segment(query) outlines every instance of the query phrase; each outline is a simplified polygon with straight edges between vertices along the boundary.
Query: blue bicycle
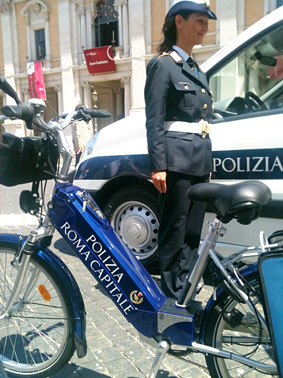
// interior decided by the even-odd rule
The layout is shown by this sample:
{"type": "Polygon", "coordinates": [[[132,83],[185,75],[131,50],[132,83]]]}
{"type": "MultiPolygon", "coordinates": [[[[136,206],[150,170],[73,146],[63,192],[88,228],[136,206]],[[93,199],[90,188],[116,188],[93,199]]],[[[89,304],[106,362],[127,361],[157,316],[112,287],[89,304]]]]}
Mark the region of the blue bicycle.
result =
{"type": "Polygon", "coordinates": [[[207,183],[194,186],[188,193],[191,199],[207,202],[217,213],[199,250],[197,262],[178,301],[167,298],[153,279],[115,232],[100,209],[87,191],[68,183],[68,173],[72,158],[72,153],[63,130],[75,120],[108,115],[98,111],[82,108],[45,123],[42,117],[45,105],[41,100],[32,99],[16,106],[4,106],[2,111],[6,118],[25,120],[27,127],[37,126],[42,132],[42,137],[18,138],[8,134],[4,134],[0,150],[0,183],[10,186],[26,182],[33,182],[31,191],[21,192],[20,205],[23,210],[38,217],[39,225],[26,236],[7,234],[0,234],[0,359],[10,377],[47,377],[54,373],[68,362],[76,350],[78,357],[84,357],[87,349],[85,308],[80,290],[73,276],[66,266],[49,248],[54,230],[58,230],[92,275],[104,288],[126,319],[143,335],[145,340],[156,344],[157,352],[149,378],[155,378],[161,362],[166,353],[181,354],[195,352],[204,353],[211,377],[254,377],[255,370],[259,376],[279,376],[273,345],[263,307],[257,260],[264,252],[278,249],[278,243],[270,244],[262,233],[260,246],[250,247],[223,259],[215,249],[217,239],[226,231],[223,225],[235,217],[240,223],[247,224],[259,217],[261,208],[272,197],[269,188],[260,182],[245,182],[229,186],[207,183]],[[209,271],[214,294],[207,303],[201,303],[197,296],[203,274],[209,271]],[[45,187],[43,183],[48,179],[56,179],[51,199],[46,200],[44,195],[45,187]],[[57,167],[61,154],[61,169],[57,167]]]}

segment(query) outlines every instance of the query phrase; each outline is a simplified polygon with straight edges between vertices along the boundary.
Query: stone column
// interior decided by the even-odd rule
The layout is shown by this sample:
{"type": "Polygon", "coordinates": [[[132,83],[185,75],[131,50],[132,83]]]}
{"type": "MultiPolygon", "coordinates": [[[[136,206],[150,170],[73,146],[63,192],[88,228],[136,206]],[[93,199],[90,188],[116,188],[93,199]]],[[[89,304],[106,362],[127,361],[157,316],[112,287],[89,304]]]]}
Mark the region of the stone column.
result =
{"type": "Polygon", "coordinates": [[[122,6],[120,3],[117,8],[118,14],[119,20],[118,18],[119,41],[119,46],[122,47],[123,45],[123,30],[122,25],[123,27],[122,22],[123,18],[121,17],[123,17],[122,12],[122,6]]]}
{"type": "Polygon", "coordinates": [[[93,47],[92,42],[92,23],[93,7],[93,3],[89,3],[87,4],[86,5],[86,48],[91,48],[93,47]]]}
{"type": "Polygon", "coordinates": [[[145,40],[146,54],[151,54],[152,52],[152,30],[151,11],[151,0],[145,0],[145,29],[144,27],[145,40]]]}
{"type": "Polygon", "coordinates": [[[84,47],[85,48],[87,47],[86,40],[86,17],[85,10],[82,5],[81,7],[80,5],[80,34],[81,36],[80,45],[84,47]]]}
{"type": "Polygon", "coordinates": [[[95,20],[97,16],[97,13],[96,6],[93,14],[93,45],[94,47],[98,45],[97,44],[95,32],[95,20]]]}
{"type": "MultiPolygon", "coordinates": [[[[216,4],[217,24],[217,31],[218,41],[221,48],[237,36],[237,13],[238,11],[237,6],[240,4],[237,4],[237,0],[229,0],[229,8],[227,5],[227,1],[223,0],[217,0],[216,4]]],[[[235,96],[237,92],[237,87],[231,87],[230,82],[223,77],[219,77],[219,87],[221,92],[218,94],[222,97],[235,96]]],[[[230,70],[230,74],[236,77],[241,74],[243,68],[241,60],[234,60],[229,66],[230,70]]]]}
{"type": "Polygon", "coordinates": [[[122,92],[121,88],[115,88],[114,90],[115,98],[115,102],[116,116],[116,120],[121,118],[123,112],[122,105],[122,92]]]}
{"type": "MultiPolygon", "coordinates": [[[[13,45],[14,47],[13,38],[13,22],[12,18],[13,14],[12,9],[12,2],[9,0],[1,0],[0,3],[1,22],[2,28],[2,40],[4,41],[3,45],[4,75],[6,79],[13,88],[16,88],[14,76],[15,74],[14,57],[14,52],[13,45]]],[[[10,97],[6,95],[6,99],[5,103],[8,105],[15,104],[14,100],[10,97]]]]}
{"type": "Polygon", "coordinates": [[[17,23],[17,16],[16,11],[15,4],[13,4],[12,9],[12,16],[11,14],[12,23],[11,27],[12,33],[12,39],[13,43],[11,46],[11,47],[13,51],[13,58],[14,70],[16,74],[20,73],[19,64],[20,64],[19,57],[19,47],[18,42],[17,23]]]}
{"type": "Polygon", "coordinates": [[[123,77],[121,80],[121,81],[124,86],[124,100],[125,116],[129,116],[131,107],[131,84],[130,77],[123,77]]]}
{"type": "Polygon", "coordinates": [[[218,23],[219,41],[221,47],[225,45],[237,36],[237,9],[238,3],[237,5],[237,0],[229,0],[229,6],[227,6],[227,0],[216,0],[216,12],[218,20],[217,23],[218,23]]]}
{"type": "Polygon", "coordinates": [[[271,12],[276,9],[277,5],[277,1],[275,0],[264,0],[264,15],[265,15],[271,12]]]}
{"type": "Polygon", "coordinates": [[[51,56],[50,39],[50,35],[49,20],[49,16],[50,15],[46,14],[45,19],[45,40],[46,56],[44,60],[44,64],[45,68],[51,68],[51,56]]]}
{"type": "Polygon", "coordinates": [[[80,26],[80,17],[78,9],[79,9],[77,5],[75,4],[74,3],[73,10],[73,17],[75,25],[75,29],[76,29],[74,37],[74,58],[73,56],[74,64],[77,65],[78,65],[82,63],[82,52],[81,45],[80,26]]]}
{"type": "Polygon", "coordinates": [[[60,85],[56,85],[54,88],[54,89],[57,93],[58,112],[59,115],[63,113],[63,103],[62,86],[60,85]]]}
{"type": "Polygon", "coordinates": [[[128,5],[126,0],[122,5],[122,18],[123,26],[122,24],[123,30],[123,52],[125,57],[128,57],[129,55],[129,30],[128,11],[128,5]]]}
{"type": "Polygon", "coordinates": [[[88,108],[92,108],[92,95],[91,97],[92,90],[92,86],[87,82],[83,82],[81,86],[82,86],[83,90],[83,105],[88,108]]]}
{"type": "MultiPolygon", "coordinates": [[[[93,107],[92,104],[92,91],[93,87],[87,82],[83,82],[81,85],[83,89],[83,106],[90,109],[93,107]]],[[[95,120],[91,120],[90,123],[91,130],[93,130],[95,120]]]]}
{"type": "Polygon", "coordinates": [[[26,16],[27,35],[27,48],[28,60],[31,61],[32,59],[32,52],[31,35],[31,29],[29,16],[26,16]]]}
{"type": "Polygon", "coordinates": [[[237,2],[237,13],[236,17],[237,29],[237,33],[238,35],[243,31],[245,30],[245,1],[242,0],[237,2]]]}
{"type": "MultiPolygon", "coordinates": [[[[6,79],[13,88],[16,89],[15,73],[19,72],[18,71],[18,53],[17,30],[16,17],[14,3],[10,0],[0,0],[0,13],[2,32],[2,36],[3,48],[2,52],[3,56],[4,71],[4,75],[6,79]]],[[[24,135],[24,122],[20,120],[16,119],[17,120],[6,120],[4,123],[4,127],[6,131],[15,135],[22,136],[24,135]]],[[[15,101],[9,96],[3,93],[3,104],[8,105],[15,105],[15,101]]]]}
{"type": "Polygon", "coordinates": [[[73,70],[72,49],[71,31],[70,14],[70,2],[67,0],[58,0],[59,30],[60,55],[61,57],[62,82],[63,102],[63,112],[68,112],[74,109],[75,105],[75,90],[73,70]]]}
{"type": "Polygon", "coordinates": [[[144,26],[144,3],[139,0],[131,0],[129,3],[129,17],[130,23],[129,28],[131,31],[131,41],[130,41],[132,61],[131,94],[131,111],[139,111],[145,108],[144,98],[144,88],[146,76],[145,61],[145,49],[144,26]]]}
{"type": "Polygon", "coordinates": [[[172,5],[173,0],[166,0],[166,14],[168,12],[172,5]]]}

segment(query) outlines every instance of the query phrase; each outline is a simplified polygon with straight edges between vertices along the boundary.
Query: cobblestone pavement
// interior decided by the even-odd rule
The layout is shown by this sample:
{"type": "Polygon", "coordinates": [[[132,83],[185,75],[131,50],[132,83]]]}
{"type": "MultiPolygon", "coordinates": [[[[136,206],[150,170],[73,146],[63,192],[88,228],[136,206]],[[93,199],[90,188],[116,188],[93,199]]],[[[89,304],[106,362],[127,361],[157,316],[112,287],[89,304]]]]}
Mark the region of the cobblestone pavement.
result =
{"type": "MultiPolygon", "coordinates": [[[[87,355],[82,359],[78,359],[75,353],[69,364],[49,378],[140,378],[148,376],[155,354],[155,348],[148,345],[140,340],[138,332],[134,328],[122,315],[106,294],[99,288],[97,283],[59,234],[55,233],[53,240],[53,244],[50,248],[65,262],[77,280],[83,296],[87,313],[87,340],[88,348],[87,355]]],[[[204,378],[209,376],[203,355],[194,352],[187,357],[188,361],[168,354],[164,359],[160,370],[157,378],[204,378]]],[[[5,227],[1,226],[0,232],[18,233],[25,234],[29,231],[29,227],[5,227]]],[[[202,291],[203,295],[208,294],[206,287],[202,291]]]]}

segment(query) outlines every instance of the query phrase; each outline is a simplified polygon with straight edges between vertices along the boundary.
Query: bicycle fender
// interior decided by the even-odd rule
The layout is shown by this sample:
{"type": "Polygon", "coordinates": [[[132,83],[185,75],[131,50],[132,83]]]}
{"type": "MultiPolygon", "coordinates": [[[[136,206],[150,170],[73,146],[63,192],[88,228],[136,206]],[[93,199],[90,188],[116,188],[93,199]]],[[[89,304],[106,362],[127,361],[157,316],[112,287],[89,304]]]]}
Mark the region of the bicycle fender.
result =
{"type": "MultiPolygon", "coordinates": [[[[216,295],[216,301],[223,293],[224,289],[222,285],[221,285],[216,289],[216,293],[210,297],[207,303],[202,316],[200,330],[200,335],[199,333],[200,340],[203,344],[204,338],[205,330],[207,322],[213,309],[215,304],[215,300],[214,295],[216,295]]],[[[258,269],[257,263],[253,263],[255,264],[251,264],[244,267],[240,270],[243,277],[247,277],[251,274],[255,273],[258,269]]],[[[237,282],[237,280],[236,276],[232,278],[236,280],[237,282]]]]}
{"type": "MultiPolygon", "coordinates": [[[[37,255],[49,265],[57,274],[69,297],[73,309],[75,320],[75,345],[78,358],[81,358],[85,356],[87,351],[86,334],[86,313],[83,299],[77,283],[74,277],[64,262],[48,248],[41,248],[38,244],[37,249],[37,255]]],[[[21,235],[17,234],[0,234],[0,244],[8,246],[17,246],[21,243],[20,237],[25,238],[21,235]]]]}

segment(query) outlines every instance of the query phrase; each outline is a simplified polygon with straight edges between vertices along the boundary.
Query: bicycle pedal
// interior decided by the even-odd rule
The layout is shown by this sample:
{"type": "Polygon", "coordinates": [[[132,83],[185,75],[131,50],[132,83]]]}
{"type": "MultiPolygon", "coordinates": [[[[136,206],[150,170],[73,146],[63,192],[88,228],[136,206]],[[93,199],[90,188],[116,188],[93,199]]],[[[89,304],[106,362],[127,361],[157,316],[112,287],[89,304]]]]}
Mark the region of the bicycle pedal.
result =
{"type": "Polygon", "coordinates": [[[193,350],[188,348],[182,349],[175,349],[171,347],[169,351],[168,350],[168,354],[172,355],[176,357],[184,357],[193,352],[193,350]]]}

